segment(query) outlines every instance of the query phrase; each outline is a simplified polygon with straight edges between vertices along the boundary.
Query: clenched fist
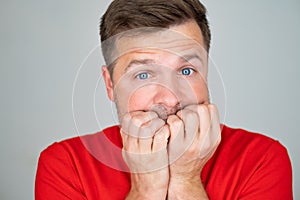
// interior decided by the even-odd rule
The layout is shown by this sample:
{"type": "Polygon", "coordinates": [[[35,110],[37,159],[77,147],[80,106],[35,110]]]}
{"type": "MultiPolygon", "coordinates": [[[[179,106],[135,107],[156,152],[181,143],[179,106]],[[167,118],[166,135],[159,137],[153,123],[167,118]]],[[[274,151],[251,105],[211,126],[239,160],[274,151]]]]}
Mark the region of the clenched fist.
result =
{"type": "Polygon", "coordinates": [[[181,110],[175,115],[169,116],[167,122],[170,128],[170,141],[168,147],[168,152],[170,164],[170,179],[168,191],[170,199],[182,198],[185,199],[194,199],[191,197],[200,197],[207,198],[206,194],[201,181],[200,176],[202,170],[207,161],[210,159],[221,140],[221,132],[217,108],[213,105],[206,105],[202,104],[200,105],[190,105],[181,110]],[[195,195],[193,196],[187,196],[189,195],[195,195]]]}
{"type": "Polygon", "coordinates": [[[121,132],[123,143],[123,157],[129,168],[131,173],[131,190],[126,199],[136,199],[140,198],[147,199],[174,199],[178,198],[189,199],[196,197],[206,199],[207,196],[201,181],[200,176],[203,167],[213,154],[221,140],[221,134],[220,125],[217,108],[213,105],[202,105],[190,105],[179,111],[175,114],[168,116],[166,121],[162,120],[155,112],[151,111],[147,112],[139,111],[128,113],[124,116],[121,126],[121,132]]]}
{"type": "Polygon", "coordinates": [[[169,177],[167,143],[169,136],[169,130],[164,120],[160,119],[155,112],[147,112],[137,111],[125,115],[122,124],[121,132],[123,143],[123,157],[129,168],[131,173],[131,190],[126,199],[166,199],[169,177]]]}

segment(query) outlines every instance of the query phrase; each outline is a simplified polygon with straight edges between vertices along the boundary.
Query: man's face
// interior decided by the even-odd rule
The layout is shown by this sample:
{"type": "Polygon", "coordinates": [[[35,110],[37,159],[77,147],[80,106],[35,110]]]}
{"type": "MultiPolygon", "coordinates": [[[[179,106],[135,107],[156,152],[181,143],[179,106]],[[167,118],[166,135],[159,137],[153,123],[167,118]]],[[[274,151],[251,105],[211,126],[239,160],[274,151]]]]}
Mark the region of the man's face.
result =
{"type": "Polygon", "coordinates": [[[114,68],[113,77],[111,78],[106,68],[103,68],[103,73],[108,93],[111,100],[115,101],[117,108],[120,121],[123,115],[129,112],[138,111],[155,111],[161,119],[166,119],[168,115],[174,114],[179,110],[188,105],[195,104],[207,104],[209,101],[207,83],[207,54],[204,48],[204,43],[201,31],[196,22],[192,21],[166,29],[158,32],[135,37],[122,37],[117,43],[117,61],[114,68]]]}

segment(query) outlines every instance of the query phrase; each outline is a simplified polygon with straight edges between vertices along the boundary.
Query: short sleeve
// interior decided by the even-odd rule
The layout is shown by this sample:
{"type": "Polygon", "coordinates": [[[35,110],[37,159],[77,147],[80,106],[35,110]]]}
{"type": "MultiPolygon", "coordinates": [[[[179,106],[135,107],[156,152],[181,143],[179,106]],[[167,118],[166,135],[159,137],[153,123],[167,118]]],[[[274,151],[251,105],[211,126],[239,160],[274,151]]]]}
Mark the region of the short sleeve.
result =
{"type": "Polygon", "coordinates": [[[244,200],[291,200],[293,199],[292,184],[292,169],[291,164],[286,148],[276,141],[274,141],[264,154],[257,168],[250,179],[243,191],[239,199],[244,200]]]}
{"type": "Polygon", "coordinates": [[[36,176],[35,185],[35,200],[64,200],[68,199],[77,200],[87,200],[84,194],[82,191],[78,176],[75,168],[73,164],[72,159],[67,150],[63,146],[58,143],[54,143],[54,144],[50,146],[40,154],[36,176]]]}

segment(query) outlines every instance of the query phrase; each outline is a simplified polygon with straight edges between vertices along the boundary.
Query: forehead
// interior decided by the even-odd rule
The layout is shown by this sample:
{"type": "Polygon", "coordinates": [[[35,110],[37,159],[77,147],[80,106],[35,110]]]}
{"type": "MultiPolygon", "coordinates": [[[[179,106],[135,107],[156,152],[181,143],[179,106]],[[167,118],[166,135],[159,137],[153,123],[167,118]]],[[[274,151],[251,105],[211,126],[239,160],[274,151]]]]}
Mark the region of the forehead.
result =
{"type": "Polygon", "coordinates": [[[201,57],[207,57],[207,53],[205,49],[202,35],[199,27],[195,21],[191,21],[180,25],[170,27],[169,29],[163,28],[148,28],[133,29],[129,31],[124,32],[112,38],[115,42],[114,47],[111,52],[111,61],[115,62],[117,60],[121,57],[125,55],[129,54],[133,52],[138,52],[149,53],[149,56],[154,55],[159,52],[161,53],[168,52],[178,56],[191,54],[196,53],[201,54],[201,57]]]}

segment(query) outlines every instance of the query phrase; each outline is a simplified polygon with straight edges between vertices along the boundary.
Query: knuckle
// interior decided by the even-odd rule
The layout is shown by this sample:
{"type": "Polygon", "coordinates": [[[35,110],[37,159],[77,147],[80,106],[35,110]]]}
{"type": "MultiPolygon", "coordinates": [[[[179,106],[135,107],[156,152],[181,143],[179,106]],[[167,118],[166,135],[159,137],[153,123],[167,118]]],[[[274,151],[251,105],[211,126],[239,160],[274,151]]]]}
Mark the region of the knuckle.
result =
{"type": "Polygon", "coordinates": [[[183,120],[190,121],[198,120],[198,114],[194,111],[187,109],[183,111],[183,120]]]}
{"type": "Polygon", "coordinates": [[[147,116],[149,119],[150,120],[154,118],[157,118],[158,116],[156,112],[152,111],[148,111],[147,114],[147,116]]]}
{"type": "Polygon", "coordinates": [[[197,105],[191,104],[193,105],[189,105],[185,107],[185,109],[194,110],[196,110],[198,105],[197,105]]]}
{"type": "Polygon", "coordinates": [[[128,123],[129,124],[131,119],[131,115],[128,113],[126,113],[122,118],[121,123],[123,128],[124,127],[128,127],[128,123]]]}
{"type": "Polygon", "coordinates": [[[172,125],[178,127],[183,125],[183,121],[177,118],[178,119],[174,119],[172,123],[172,125]]]}
{"type": "Polygon", "coordinates": [[[212,104],[208,106],[209,110],[212,115],[218,115],[218,110],[216,105],[212,104]]]}
{"type": "Polygon", "coordinates": [[[143,123],[143,120],[138,116],[136,116],[131,119],[133,125],[140,127],[143,123]]]}
{"type": "Polygon", "coordinates": [[[165,138],[169,136],[169,134],[168,127],[166,126],[162,127],[154,136],[155,137],[160,137],[165,138]]]}
{"type": "Polygon", "coordinates": [[[199,105],[197,109],[197,110],[200,116],[201,115],[207,115],[208,113],[208,107],[205,105],[199,105]]]}
{"type": "Polygon", "coordinates": [[[156,118],[156,123],[157,127],[162,127],[165,123],[165,121],[159,118],[156,118]]]}
{"type": "Polygon", "coordinates": [[[143,127],[145,128],[141,128],[139,136],[139,138],[143,139],[147,139],[151,138],[153,134],[150,128],[148,127],[143,127]]]}
{"type": "Polygon", "coordinates": [[[190,111],[188,114],[188,118],[189,120],[198,119],[198,114],[196,112],[190,111]]]}

